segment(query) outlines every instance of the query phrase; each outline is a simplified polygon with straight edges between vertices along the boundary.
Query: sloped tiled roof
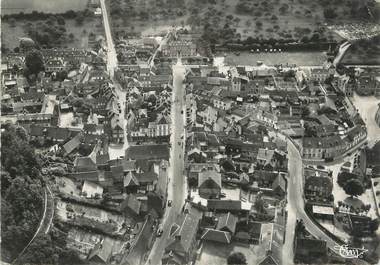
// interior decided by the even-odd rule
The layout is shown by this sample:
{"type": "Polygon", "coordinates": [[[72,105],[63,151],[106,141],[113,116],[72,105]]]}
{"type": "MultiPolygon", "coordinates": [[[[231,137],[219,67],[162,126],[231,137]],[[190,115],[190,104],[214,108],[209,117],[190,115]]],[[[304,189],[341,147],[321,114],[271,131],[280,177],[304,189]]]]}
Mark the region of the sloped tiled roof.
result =
{"type": "Polygon", "coordinates": [[[200,219],[196,216],[191,214],[187,214],[185,215],[180,217],[178,224],[181,223],[180,229],[176,231],[168,244],[165,250],[167,251],[171,251],[175,252],[178,251],[183,253],[188,253],[192,244],[193,240],[195,239],[198,228],[199,220],[200,219]]]}
{"type": "Polygon", "coordinates": [[[113,241],[111,238],[107,238],[107,237],[102,240],[102,241],[95,245],[94,249],[91,251],[89,256],[88,259],[96,262],[100,260],[106,264],[107,264],[112,253],[113,241]]]}
{"type": "Polygon", "coordinates": [[[223,214],[219,219],[218,221],[217,228],[219,230],[226,230],[232,233],[233,234],[235,233],[236,225],[238,219],[234,215],[229,212],[227,214],[223,214]]]}
{"type": "Polygon", "coordinates": [[[108,160],[109,162],[110,157],[108,153],[104,154],[97,154],[96,157],[96,164],[98,165],[107,164],[108,160]]]}
{"type": "Polygon", "coordinates": [[[207,228],[201,237],[202,240],[206,240],[213,241],[221,243],[229,244],[231,241],[231,234],[228,232],[218,230],[214,229],[211,229],[207,228]]]}
{"type": "Polygon", "coordinates": [[[128,172],[126,176],[124,176],[123,183],[124,187],[133,186],[139,186],[139,182],[134,173],[132,172],[128,172]]]}
{"type": "Polygon", "coordinates": [[[125,153],[125,157],[128,159],[156,159],[154,160],[163,159],[168,160],[169,158],[169,149],[167,144],[153,144],[149,145],[141,145],[131,146],[127,149],[125,153]]]}
{"type": "Polygon", "coordinates": [[[135,171],[136,169],[136,161],[134,160],[123,160],[122,164],[123,170],[124,171],[135,171]]]}
{"type": "Polygon", "coordinates": [[[232,210],[241,210],[242,206],[242,202],[239,200],[223,200],[213,199],[209,199],[207,202],[207,208],[211,210],[219,210],[223,211],[232,210]]]}
{"type": "Polygon", "coordinates": [[[281,188],[281,190],[285,192],[286,190],[286,181],[283,176],[279,174],[276,178],[272,184],[272,189],[276,189],[277,187],[281,188]]]}
{"type": "Polygon", "coordinates": [[[207,171],[202,171],[199,173],[198,182],[198,187],[200,187],[206,182],[212,181],[213,182],[219,187],[221,187],[221,174],[213,170],[205,170],[207,171]]]}
{"type": "Polygon", "coordinates": [[[121,203],[120,207],[122,211],[131,212],[136,215],[140,215],[141,203],[134,195],[130,194],[131,195],[128,195],[126,199],[121,203]]]}
{"type": "Polygon", "coordinates": [[[69,154],[74,150],[79,147],[80,143],[81,145],[82,136],[81,134],[77,134],[77,135],[73,137],[73,138],[63,145],[63,147],[66,153],[69,154]]]}
{"type": "Polygon", "coordinates": [[[74,161],[74,167],[77,172],[83,172],[96,170],[96,165],[90,157],[77,157],[74,161]]]}

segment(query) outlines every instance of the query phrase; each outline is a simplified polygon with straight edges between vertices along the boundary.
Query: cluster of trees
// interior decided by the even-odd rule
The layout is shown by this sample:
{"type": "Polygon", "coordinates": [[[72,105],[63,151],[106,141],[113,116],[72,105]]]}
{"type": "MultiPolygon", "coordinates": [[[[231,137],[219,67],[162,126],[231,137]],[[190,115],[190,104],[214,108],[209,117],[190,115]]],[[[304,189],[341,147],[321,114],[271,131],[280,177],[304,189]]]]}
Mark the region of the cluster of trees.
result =
{"type": "Polygon", "coordinates": [[[79,258],[78,253],[73,250],[66,247],[66,232],[56,229],[51,232],[52,233],[37,236],[27,250],[18,260],[18,264],[45,264],[60,265],[83,264],[83,261],[79,258]]]}
{"type": "Polygon", "coordinates": [[[37,228],[43,208],[43,201],[40,177],[40,173],[41,163],[39,157],[35,154],[34,150],[28,143],[28,137],[24,129],[8,125],[2,133],[1,142],[1,215],[2,236],[1,247],[2,253],[7,253],[7,257],[11,260],[17,256],[26,245],[32,237],[37,228]]]}
{"type": "Polygon", "coordinates": [[[31,76],[29,75],[33,75],[37,76],[41,71],[44,71],[44,64],[43,57],[40,51],[36,49],[33,49],[26,54],[25,59],[24,75],[27,77],[31,76]]]}
{"type": "Polygon", "coordinates": [[[24,25],[24,29],[26,34],[34,40],[35,40],[38,45],[43,47],[50,48],[54,47],[66,41],[67,38],[66,33],[66,29],[65,24],[60,24],[58,19],[55,17],[50,17],[45,21],[40,21],[34,24],[30,22],[24,25]]]}
{"type": "Polygon", "coordinates": [[[339,173],[337,182],[339,186],[343,188],[346,193],[347,194],[351,196],[359,196],[363,194],[365,190],[365,188],[362,182],[362,181],[359,180],[359,176],[353,173],[342,171],[344,172],[339,173]]]}
{"type": "Polygon", "coordinates": [[[60,14],[53,14],[34,11],[30,13],[25,13],[21,12],[17,14],[3,15],[3,21],[8,23],[14,27],[17,21],[25,20],[29,22],[24,25],[24,30],[27,35],[36,41],[38,45],[48,48],[51,48],[74,39],[74,34],[67,34],[66,23],[67,20],[75,20],[77,25],[82,25],[85,19],[93,17],[93,13],[88,9],[81,11],[76,11],[70,10],[60,14]]]}
{"type": "MultiPolygon", "coordinates": [[[[137,5],[132,1],[127,0],[123,1],[116,0],[110,2],[110,13],[114,20],[121,20],[125,27],[130,25],[129,21],[138,19],[143,20],[148,20],[154,18],[158,15],[165,18],[171,18],[180,17],[185,15],[186,9],[185,0],[159,0],[155,1],[150,4],[137,5]]],[[[119,26],[117,23],[114,25],[119,26]]]]}
{"type": "Polygon", "coordinates": [[[379,18],[379,9],[376,4],[376,0],[317,0],[318,4],[324,8],[324,17],[329,20],[339,18],[337,17],[343,16],[346,18],[350,18],[362,20],[377,19],[379,18]],[[346,10],[349,12],[344,12],[346,10]]]}
{"type": "Polygon", "coordinates": [[[234,252],[230,254],[227,259],[227,264],[230,265],[243,265],[247,264],[247,262],[246,258],[244,254],[240,252],[234,252]]]}
{"type": "Polygon", "coordinates": [[[28,20],[32,21],[43,20],[48,19],[54,17],[61,20],[64,25],[64,19],[74,19],[80,16],[92,16],[92,12],[88,9],[86,9],[82,11],[77,11],[69,10],[63,13],[58,14],[46,13],[43,12],[33,11],[30,13],[18,12],[20,13],[8,14],[2,15],[2,20],[5,21],[9,21],[10,19],[21,20],[28,20]]]}
{"type": "Polygon", "coordinates": [[[37,236],[22,256],[18,257],[20,253],[32,238],[37,229],[42,215],[43,207],[43,190],[44,182],[41,176],[41,170],[44,158],[36,154],[34,149],[29,142],[29,136],[23,128],[10,125],[6,125],[2,133],[1,142],[1,217],[2,240],[1,243],[2,259],[7,262],[11,262],[17,257],[17,264],[82,264],[76,251],[70,250],[66,247],[67,230],[62,232],[63,228],[59,229],[59,223],[49,234],[37,236]]]}

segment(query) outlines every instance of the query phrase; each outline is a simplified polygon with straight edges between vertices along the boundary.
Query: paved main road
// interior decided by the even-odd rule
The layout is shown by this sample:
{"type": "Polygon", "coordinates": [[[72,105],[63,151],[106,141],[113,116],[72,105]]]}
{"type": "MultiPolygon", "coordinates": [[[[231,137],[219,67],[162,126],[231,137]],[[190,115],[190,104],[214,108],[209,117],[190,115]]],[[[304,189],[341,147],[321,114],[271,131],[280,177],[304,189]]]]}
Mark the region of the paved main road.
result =
{"type": "MultiPolygon", "coordinates": [[[[297,149],[291,141],[288,141],[289,168],[288,169],[289,173],[288,194],[288,200],[289,208],[293,209],[295,214],[298,219],[303,219],[305,226],[310,233],[314,236],[327,242],[327,246],[333,250],[335,245],[340,245],[328,236],[316,225],[311,220],[306,213],[304,209],[303,186],[303,173],[302,160],[300,155],[297,149]]],[[[292,231],[287,231],[288,235],[290,233],[294,236],[294,230],[292,231]]],[[[286,239],[288,239],[289,235],[286,239]]]]}
{"type": "Polygon", "coordinates": [[[161,264],[161,258],[164,253],[164,249],[168,240],[169,231],[171,226],[175,221],[182,209],[186,195],[186,180],[184,176],[184,155],[185,137],[184,133],[185,129],[184,124],[184,91],[183,82],[185,75],[185,68],[179,60],[178,64],[173,66],[173,89],[171,113],[171,137],[170,141],[171,145],[170,152],[170,159],[168,195],[168,200],[172,200],[172,206],[166,208],[166,211],[162,221],[163,225],[163,232],[162,236],[156,239],[149,256],[146,264],[156,265],[161,264]]]}
{"type": "Polygon", "coordinates": [[[110,145],[109,150],[110,158],[114,159],[125,155],[125,151],[128,147],[127,132],[126,128],[127,122],[125,118],[126,102],[126,93],[118,82],[114,77],[114,72],[116,69],[118,64],[116,51],[114,45],[107,11],[105,3],[105,0],[100,0],[100,2],[102,13],[104,29],[106,37],[107,49],[107,70],[113,83],[115,87],[115,92],[117,96],[117,101],[120,107],[119,119],[124,130],[124,145],[110,145]]]}
{"type": "Polygon", "coordinates": [[[114,75],[114,71],[117,66],[117,60],[116,51],[113,42],[110,25],[109,22],[108,15],[105,3],[105,0],[100,0],[100,2],[102,13],[103,21],[105,32],[107,44],[107,69],[109,74],[111,78],[112,79],[114,75]]]}
{"type": "MultiPolygon", "coordinates": [[[[288,155],[289,159],[288,170],[289,175],[288,184],[288,209],[292,210],[287,214],[292,215],[288,219],[285,243],[284,252],[289,251],[293,252],[292,245],[294,237],[294,230],[295,224],[291,224],[288,222],[294,222],[297,218],[303,220],[306,229],[314,236],[319,239],[326,241],[328,248],[336,254],[339,254],[337,250],[333,248],[340,245],[340,243],[331,238],[325,233],[309,218],[304,209],[303,186],[303,169],[302,160],[299,151],[292,142],[288,139],[288,155]]],[[[292,260],[293,254],[283,253],[284,264],[293,264],[292,260]]],[[[368,264],[367,262],[361,259],[352,259],[353,264],[368,264]]]]}
{"type": "Polygon", "coordinates": [[[350,42],[347,41],[345,42],[341,45],[340,46],[338,52],[338,53],[334,59],[333,63],[335,67],[336,66],[337,66],[343,58],[346,52],[349,48],[351,46],[350,42]]]}

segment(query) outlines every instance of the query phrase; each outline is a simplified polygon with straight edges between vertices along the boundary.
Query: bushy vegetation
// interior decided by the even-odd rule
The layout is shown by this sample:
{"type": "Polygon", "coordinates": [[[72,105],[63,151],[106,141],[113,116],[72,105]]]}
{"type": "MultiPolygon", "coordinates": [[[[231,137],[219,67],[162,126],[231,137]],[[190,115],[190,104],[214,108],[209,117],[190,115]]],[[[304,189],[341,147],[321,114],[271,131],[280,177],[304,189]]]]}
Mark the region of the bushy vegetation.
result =
{"type": "Polygon", "coordinates": [[[7,125],[2,133],[1,138],[1,217],[2,240],[1,244],[2,260],[9,262],[13,261],[18,256],[17,264],[80,264],[80,260],[75,252],[66,248],[66,233],[54,228],[49,234],[36,237],[33,242],[22,256],[18,257],[20,253],[32,238],[38,227],[42,215],[44,199],[43,191],[44,181],[40,171],[43,165],[44,157],[40,157],[29,143],[28,135],[23,128],[7,125]]]}
{"type": "Polygon", "coordinates": [[[1,216],[2,238],[1,246],[2,252],[8,253],[10,258],[14,258],[26,245],[32,237],[37,228],[43,208],[43,201],[40,177],[40,162],[33,149],[29,146],[27,136],[23,128],[8,126],[2,134],[1,141],[1,162],[2,166],[1,171],[1,216]]]}
{"type": "Polygon", "coordinates": [[[16,14],[4,15],[2,18],[2,22],[9,25],[14,28],[17,27],[22,27],[22,29],[26,35],[34,40],[39,47],[50,48],[66,44],[73,41],[75,37],[74,34],[70,33],[69,22],[75,21],[74,25],[81,27],[85,20],[91,20],[95,15],[88,9],[81,11],[76,11],[70,10],[61,14],[53,14],[34,11],[30,13],[25,13],[21,12],[16,14]]]}
{"type": "Polygon", "coordinates": [[[213,0],[203,1],[199,0],[179,1],[149,1],[144,3],[138,0],[136,5],[133,0],[116,0],[110,2],[111,18],[116,32],[123,31],[135,32],[137,27],[149,26],[159,21],[163,24],[167,21],[169,25],[176,24],[188,25],[204,33],[203,37],[213,45],[224,45],[233,43],[245,46],[266,43],[273,45],[277,43],[297,43],[306,47],[320,47],[316,44],[332,42],[338,37],[326,28],[325,23],[333,24],[350,21],[376,21],[379,17],[376,5],[374,0],[319,0],[315,1],[307,0],[234,0],[230,1],[222,0],[213,0]]]}
{"type": "Polygon", "coordinates": [[[227,259],[227,264],[230,265],[242,265],[247,264],[247,262],[246,258],[244,254],[240,252],[234,252],[230,254],[227,259]]]}

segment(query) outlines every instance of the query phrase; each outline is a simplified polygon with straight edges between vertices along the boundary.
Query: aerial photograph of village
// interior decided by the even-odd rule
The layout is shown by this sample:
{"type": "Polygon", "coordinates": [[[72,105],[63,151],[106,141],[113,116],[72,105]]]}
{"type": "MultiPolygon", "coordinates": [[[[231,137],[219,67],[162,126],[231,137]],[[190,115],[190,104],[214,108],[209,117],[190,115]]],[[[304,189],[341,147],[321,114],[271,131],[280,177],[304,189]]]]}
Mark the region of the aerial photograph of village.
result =
{"type": "Polygon", "coordinates": [[[272,265],[338,264],[361,265],[380,265],[380,0],[1,0],[1,238],[0,265],[272,265]]]}

